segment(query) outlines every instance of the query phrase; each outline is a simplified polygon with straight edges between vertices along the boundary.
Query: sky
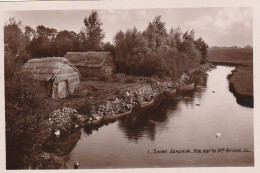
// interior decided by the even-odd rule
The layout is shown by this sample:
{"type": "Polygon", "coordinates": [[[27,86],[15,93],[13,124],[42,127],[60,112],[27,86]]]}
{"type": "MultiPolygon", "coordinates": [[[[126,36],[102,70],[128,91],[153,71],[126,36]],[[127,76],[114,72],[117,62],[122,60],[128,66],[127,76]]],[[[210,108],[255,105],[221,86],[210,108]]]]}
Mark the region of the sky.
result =
{"type": "MultiPolygon", "coordinates": [[[[162,22],[165,22],[168,31],[171,27],[179,27],[184,31],[194,29],[196,38],[202,37],[209,46],[236,46],[243,47],[247,45],[253,45],[253,12],[252,8],[234,8],[224,7],[222,8],[191,8],[147,9],[102,10],[96,10],[103,25],[102,27],[105,33],[105,37],[103,41],[108,41],[113,42],[113,38],[119,30],[125,31],[129,28],[136,27],[139,31],[144,31],[148,25],[156,16],[161,15],[162,22]]],[[[91,13],[91,10],[76,10],[70,11],[61,10],[49,11],[40,10],[36,11],[12,11],[7,13],[5,17],[6,22],[11,17],[15,17],[16,20],[21,21],[24,26],[29,26],[35,28],[40,25],[57,29],[58,31],[65,30],[73,31],[77,33],[84,27],[83,19],[91,13]]]]}

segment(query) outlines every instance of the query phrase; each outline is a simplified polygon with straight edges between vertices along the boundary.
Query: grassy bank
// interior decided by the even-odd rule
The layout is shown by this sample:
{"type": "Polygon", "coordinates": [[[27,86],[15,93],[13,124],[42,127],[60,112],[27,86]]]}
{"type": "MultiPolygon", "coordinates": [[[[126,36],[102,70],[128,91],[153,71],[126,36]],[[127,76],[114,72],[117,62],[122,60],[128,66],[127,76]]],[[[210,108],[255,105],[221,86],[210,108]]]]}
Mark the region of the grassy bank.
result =
{"type": "Polygon", "coordinates": [[[208,50],[208,52],[209,56],[208,61],[214,64],[223,65],[246,66],[253,66],[253,49],[235,48],[216,48],[214,49],[212,48],[208,50]]]}
{"type": "Polygon", "coordinates": [[[231,76],[229,77],[230,81],[230,89],[234,94],[236,96],[237,100],[238,103],[244,106],[253,107],[253,49],[247,49],[237,48],[229,49],[220,48],[216,49],[209,49],[209,58],[208,60],[214,64],[223,65],[231,65],[236,67],[237,68],[233,71],[231,76]]]}
{"type": "Polygon", "coordinates": [[[72,97],[61,100],[63,106],[69,107],[78,110],[82,114],[81,110],[86,104],[86,102],[89,102],[94,105],[102,102],[105,100],[113,100],[123,91],[129,89],[133,87],[137,87],[145,83],[145,81],[137,77],[120,74],[121,75],[114,75],[112,78],[108,79],[98,80],[100,79],[82,79],[80,86],[77,90],[72,97]]]}

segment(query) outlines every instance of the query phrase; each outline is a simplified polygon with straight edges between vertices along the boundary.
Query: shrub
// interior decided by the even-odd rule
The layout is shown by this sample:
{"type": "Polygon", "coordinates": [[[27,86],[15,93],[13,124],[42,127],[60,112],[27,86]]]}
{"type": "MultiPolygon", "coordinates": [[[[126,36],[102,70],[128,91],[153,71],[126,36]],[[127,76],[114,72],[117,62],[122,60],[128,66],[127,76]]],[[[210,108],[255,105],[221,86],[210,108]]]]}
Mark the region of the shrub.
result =
{"type": "Polygon", "coordinates": [[[49,114],[56,105],[52,105],[41,83],[34,81],[30,73],[28,73],[22,70],[20,70],[14,73],[13,77],[5,81],[5,85],[6,125],[6,140],[7,162],[7,169],[17,168],[23,167],[22,160],[24,160],[25,152],[28,157],[32,158],[34,156],[30,154],[35,152],[36,145],[39,151],[41,145],[42,145],[48,134],[38,135],[47,129],[40,128],[43,121],[47,119],[49,114]],[[15,155],[19,155],[18,159],[15,155]]]}
{"type": "Polygon", "coordinates": [[[78,113],[86,115],[90,115],[91,113],[91,109],[92,105],[89,99],[86,99],[84,104],[82,104],[84,105],[80,107],[78,111],[78,113]]]}
{"type": "Polygon", "coordinates": [[[99,77],[100,80],[104,82],[107,82],[111,79],[107,76],[101,75],[103,76],[99,77]]]}
{"type": "Polygon", "coordinates": [[[136,78],[132,76],[128,76],[125,81],[127,83],[135,83],[136,82],[136,78]]]}
{"type": "Polygon", "coordinates": [[[118,77],[119,76],[115,74],[115,75],[112,76],[112,81],[115,82],[120,82],[122,80],[118,77]]]}
{"type": "Polygon", "coordinates": [[[147,78],[146,81],[147,83],[152,84],[156,84],[157,82],[157,80],[153,77],[149,78],[147,78]]]}
{"type": "Polygon", "coordinates": [[[81,85],[78,85],[75,89],[73,94],[70,95],[70,97],[74,97],[79,98],[81,97],[81,85]]]}
{"type": "Polygon", "coordinates": [[[121,90],[117,88],[115,92],[116,95],[120,94],[121,90]]]}

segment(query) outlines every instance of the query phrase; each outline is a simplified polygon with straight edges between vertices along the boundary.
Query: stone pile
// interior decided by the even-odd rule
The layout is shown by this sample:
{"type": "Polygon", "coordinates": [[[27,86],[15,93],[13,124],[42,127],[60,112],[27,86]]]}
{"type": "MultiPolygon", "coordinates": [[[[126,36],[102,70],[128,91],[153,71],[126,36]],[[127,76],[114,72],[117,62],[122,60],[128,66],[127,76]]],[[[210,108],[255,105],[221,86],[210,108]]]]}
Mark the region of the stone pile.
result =
{"type": "Polygon", "coordinates": [[[85,120],[85,119],[82,115],[78,114],[76,110],[70,108],[64,107],[60,109],[58,109],[56,110],[51,113],[49,118],[49,122],[51,125],[52,130],[53,130],[55,135],[58,136],[62,133],[65,133],[72,129],[81,125],[82,125],[85,120]]]}

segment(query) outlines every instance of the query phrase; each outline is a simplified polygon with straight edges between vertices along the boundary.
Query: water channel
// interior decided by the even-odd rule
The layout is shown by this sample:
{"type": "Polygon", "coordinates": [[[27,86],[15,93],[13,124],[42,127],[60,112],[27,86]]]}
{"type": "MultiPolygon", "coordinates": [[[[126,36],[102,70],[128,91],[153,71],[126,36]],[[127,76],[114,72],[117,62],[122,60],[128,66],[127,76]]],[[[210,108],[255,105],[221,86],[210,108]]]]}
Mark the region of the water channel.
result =
{"type": "Polygon", "coordinates": [[[79,169],[90,168],[109,168],[174,167],[215,166],[254,166],[254,160],[253,118],[253,109],[237,104],[236,99],[233,94],[229,91],[229,83],[226,76],[234,69],[233,67],[217,66],[217,68],[209,72],[207,79],[206,86],[197,88],[194,92],[179,96],[178,99],[164,101],[157,107],[138,114],[124,117],[112,123],[106,125],[91,133],[86,133],[82,130],[81,135],[75,146],[70,153],[66,162],[66,167],[72,169],[75,161],[79,160],[80,164],[79,169]],[[234,152],[228,152],[227,148],[234,152]],[[200,149],[202,153],[198,153],[200,149]]]}

